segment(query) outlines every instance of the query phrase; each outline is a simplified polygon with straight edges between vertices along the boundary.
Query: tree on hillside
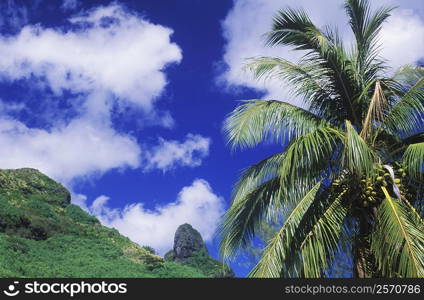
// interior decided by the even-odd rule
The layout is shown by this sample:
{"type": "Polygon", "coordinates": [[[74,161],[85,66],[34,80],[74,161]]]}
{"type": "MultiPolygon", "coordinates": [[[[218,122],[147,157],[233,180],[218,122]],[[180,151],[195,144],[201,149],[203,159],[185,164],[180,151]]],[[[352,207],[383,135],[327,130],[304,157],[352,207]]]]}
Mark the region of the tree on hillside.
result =
{"type": "Polygon", "coordinates": [[[278,57],[260,57],[252,59],[246,67],[259,79],[279,79],[287,83],[297,97],[303,97],[307,110],[282,101],[268,100],[246,100],[227,117],[224,127],[225,134],[233,148],[253,147],[264,142],[274,142],[282,145],[283,150],[245,169],[235,186],[231,206],[224,216],[219,230],[221,253],[227,260],[251,243],[263,223],[278,223],[282,226],[269,241],[259,262],[249,275],[255,277],[325,277],[341,250],[353,256],[353,276],[358,277],[424,277],[424,226],[422,209],[424,185],[424,87],[422,67],[406,66],[391,76],[385,61],[380,57],[378,36],[382,26],[392,12],[391,8],[371,9],[368,0],[346,0],[344,6],[354,38],[353,46],[346,47],[337,30],[329,27],[322,29],[315,26],[305,11],[290,9],[280,10],[274,18],[272,31],[267,34],[267,43],[271,46],[290,46],[304,54],[301,60],[295,63],[278,57]]]}

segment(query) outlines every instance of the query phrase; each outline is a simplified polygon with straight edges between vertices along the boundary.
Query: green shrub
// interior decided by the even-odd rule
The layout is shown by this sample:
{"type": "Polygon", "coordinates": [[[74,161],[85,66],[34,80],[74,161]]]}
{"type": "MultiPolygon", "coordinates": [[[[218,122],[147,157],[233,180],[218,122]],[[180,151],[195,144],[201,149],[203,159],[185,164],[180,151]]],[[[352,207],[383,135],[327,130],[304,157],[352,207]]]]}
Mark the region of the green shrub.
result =
{"type": "Polygon", "coordinates": [[[156,255],[156,253],[155,249],[149,246],[145,246],[147,245],[141,247],[150,253],[154,255],[156,255]]]}
{"type": "Polygon", "coordinates": [[[66,215],[75,221],[80,223],[87,224],[98,224],[99,222],[97,219],[86,212],[78,206],[71,204],[66,207],[65,211],[66,215]]]}
{"type": "Polygon", "coordinates": [[[175,256],[174,253],[174,252],[175,251],[171,250],[169,251],[164,255],[164,259],[167,261],[173,261],[175,256]]]}
{"type": "Polygon", "coordinates": [[[23,208],[26,212],[28,214],[34,215],[34,214],[44,218],[48,218],[55,219],[56,215],[56,214],[52,208],[49,204],[43,201],[43,197],[39,195],[36,195],[32,196],[24,203],[23,208]]]}
{"type": "Polygon", "coordinates": [[[191,267],[169,262],[158,265],[154,268],[149,264],[140,262],[138,263],[124,256],[121,249],[110,240],[104,239],[85,238],[80,236],[68,235],[58,235],[42,241],[37,241],[20,238],[12,238],[0,233],[0,276],[23,277],[98,277],[106,278],[111,277],[206,277],[202,272],[191,267]]]}
{"type": "Polygon", "coordinates": [[[188,265],[195,268],[200,270],[208,276],[213,277],[226,277],[228,276],[233,277],[232,272],[228,266],[210,257],[205,250],[201,250],[194,253],[194,256],[188,259],[187,264],[188,265]]]}
{"type": "Polygon", "coordinates": [[[14,252],[27,253],[29,249],[28,246],[28,245],[23,238],[14,237],[12,236],[13,237],[8,237],[5,239],[6,243],[5,247],[9,250],[14,252]]]}

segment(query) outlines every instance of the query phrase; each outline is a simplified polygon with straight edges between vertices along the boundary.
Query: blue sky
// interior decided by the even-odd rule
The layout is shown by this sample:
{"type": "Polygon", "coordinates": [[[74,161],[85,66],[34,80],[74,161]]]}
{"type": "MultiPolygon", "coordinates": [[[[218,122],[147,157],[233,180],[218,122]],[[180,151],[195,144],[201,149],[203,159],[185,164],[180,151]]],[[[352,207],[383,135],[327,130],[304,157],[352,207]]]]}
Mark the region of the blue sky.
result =
{"type": "MultiPolygon", "coordinates": [[[[125,1],[36,0],[32,1],[3,0],[0,7],[0,168],[35,167],[63,183],[72,191],[74,202],[98,217],[105,225],[115,227],[137,243],[153,246],[161,254],[172,247],[173,235],[177,226],[188,221],[203,234],[212,255],[218,257],[213,236],[218,220],[229,204],[232,186],[241,169],[277,150],[279,145],[265,145],[246,151],[231,152],[226,145],[221,129],[224,118],[237,104],[236,100],[256,98],[280,99],[302,106],[302,102],[291,95],[289,87],[279,82],[257,82],[241,70],[246,58],[261,55],[271,55],[296,60],[300,55],[285,48],[265,48],[261,37],[270,27],[271,18],[277,9],[291,6],[307,8],[317,25],[323,26],[328,23],[339,26],[348,44],[350,37],[340,0],[321,1],[303,0],[270,0],[206,1],[197,0],[125,1]]],[[[393,68],[415,63],[424,56],[424,31],[424,9],[419,0],[375,0],[372,5],[386,4],[399,6],[381,32],[382,54],[393,68]]],[[[233,266],[239,275],[245,275],[246,269],[234,262],[233,266]]]]}

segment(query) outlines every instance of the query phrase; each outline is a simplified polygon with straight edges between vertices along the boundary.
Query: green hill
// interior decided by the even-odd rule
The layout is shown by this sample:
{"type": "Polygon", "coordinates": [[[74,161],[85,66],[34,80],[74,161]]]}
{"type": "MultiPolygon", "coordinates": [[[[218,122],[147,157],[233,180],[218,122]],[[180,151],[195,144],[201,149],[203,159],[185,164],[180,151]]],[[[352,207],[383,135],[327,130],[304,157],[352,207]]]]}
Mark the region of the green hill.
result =
{"type": "MultiPolygon", "coordinates": [[[[98,220],[77,206],[70,203],[70,194],[63,186],[36,170],[26,168],[14,170],[0,170],[0,277],[168,277],[215,277],[218,269],[214,273],[209,269],[205,272],[205,266],[194,267],[189,265],[166,260],[152,253],[149,247],[141,247],[120,234],[117,230],[102,226],[98,220]]],[[[208,257],[208,265],[212,259],[208,257]]],[[[216,264],[216,268],[223,265],[216,264]]]]}

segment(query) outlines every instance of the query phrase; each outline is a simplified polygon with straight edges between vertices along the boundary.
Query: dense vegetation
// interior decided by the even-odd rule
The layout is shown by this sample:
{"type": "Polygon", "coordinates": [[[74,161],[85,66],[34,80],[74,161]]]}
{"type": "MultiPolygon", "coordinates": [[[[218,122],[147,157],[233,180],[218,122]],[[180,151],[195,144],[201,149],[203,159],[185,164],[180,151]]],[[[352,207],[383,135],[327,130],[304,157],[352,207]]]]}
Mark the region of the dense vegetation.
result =
{"type": "MultiPolygon", "coordinates": [[[[193,256],[187,259],[184,263],[184,265],[189,266],[201,271],[204,274],[209,277],[218,278],[230,278],[235,276],[232,270],[225,264],[212,258],[205,250],[200,250],[195,252],[193,256]]],[[[173,252],[172,250],[166,253],[164,257],[166,261],[173,261],[173,252]]]]}
{"type": "Polygon", "coordinates": [[[68,191],[59,184],[34,169],[20,169],[18,170],[0,170],[0,277],[212,277],[202,266],[198,268],[167,261],[154,254],[152,247],[141,247],[119,234],[116,230],[102,226],[97,219],[87,213],[77,206],[70,204],[70,196],[68,191]]]}
{"type": "Polygon", "coordinates": [[[221,249],[224,257],[229,258],[248,246],[257,235],[264,223],[280,225],[268,243],[259,262],[250,275],[257,277],[318,277],[329,276],[340,252],[349,253],[353,260],[352,275],[358,277],[424,277],[424,223],[422,218],[424,194],[424,91],[423,68],[419,66],[407,66],[398,71],[392,77],[385,60],[380,57],[379,33],[383,24],[390,17],[391,7],[372,10],[367,0],[346,0],[344,6],[354,38],[353,45],[347,47],[337,30],[331,27],[317,28],[304,10],[283,9],[274,16],[272,31],[266,36],[269,46],[289,46],[303,53],[303,57],[296,63],[277,57],[261,57],[253,59],[246,67],[257,77],[278,79],[288,84],[296,97],[303,98],[307,110],[282,101],[257,99],[245,101],[228,116],[224,127],[229,143],[236,148],[253,147],[264,142],[277,142],[283,150],[246,169],[235,186],[232,204],[221,225],[221,249]]]}

